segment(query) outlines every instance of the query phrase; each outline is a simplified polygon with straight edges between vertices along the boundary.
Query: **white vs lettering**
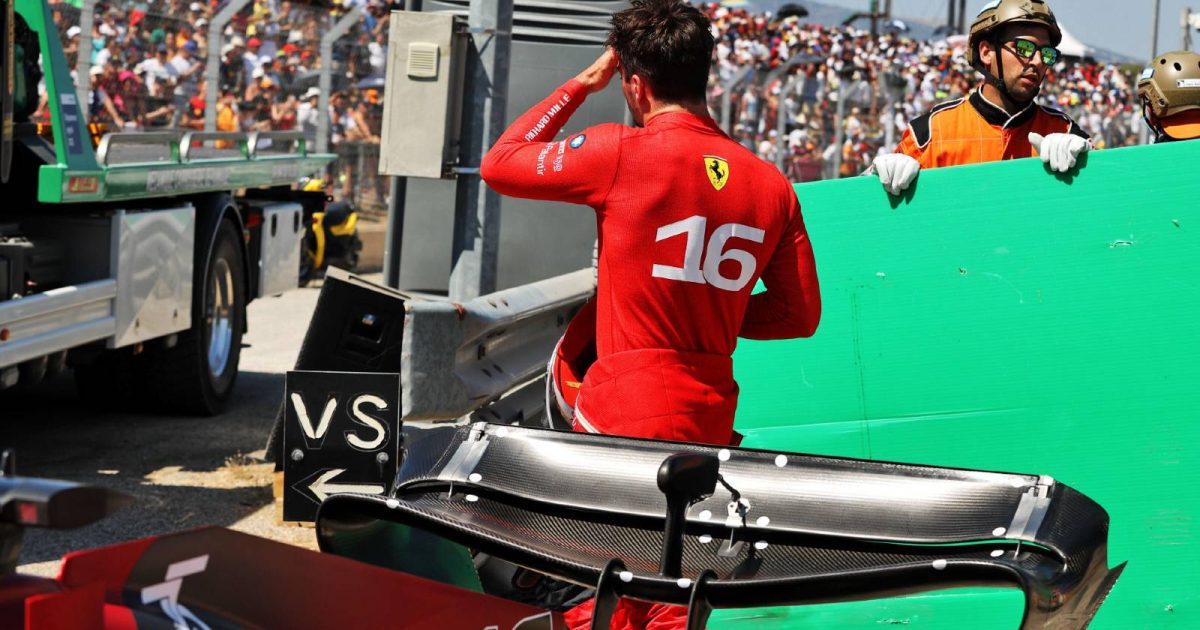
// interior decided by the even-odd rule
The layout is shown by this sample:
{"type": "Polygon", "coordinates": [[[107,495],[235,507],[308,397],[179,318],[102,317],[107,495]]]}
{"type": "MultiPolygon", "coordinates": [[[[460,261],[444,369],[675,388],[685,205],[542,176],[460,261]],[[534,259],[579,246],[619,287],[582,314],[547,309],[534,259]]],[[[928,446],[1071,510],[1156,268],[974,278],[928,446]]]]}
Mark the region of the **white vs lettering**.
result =
{"type": "Polygon", "coordinates": [[[761,244],[765,237],[765,231],[754,227],[735,223],[729,223],[718,226],[709,238],[706,248],[702,246],[708,218],[695,214],[687,219],[659,227],[656,234],[656,243],[681,235],[686,235],[685,255],[682,267],[654,264],[652,271],[652,277],[702,284],[706,283],[725,291],[739,291],[748,284],[756,269],[757,261],[750,252],[737,248],[724,249],[729,239],[738,238],[761,244]],[[735,278],[724,277],[720,271],[720,264],[728,259],[739,263],[740,271],[735,278]]]}
{"type": "MultiPolygon", "coordinates": [[[[387,427],[382,421],[363,409],[364,404],[374,407],[376,412],[386,411],[388,407],[387,401],[380,397],[372,394],[360,394],[353,398],[349,406],[348,414],[353,422],[373,431],[374,436],[366,438],[361,437],[353,430],[344,432],[345,441],[356,450],[369,452],[378,449],[388,437],[387,427]]],[[[307,442],[316,442],[315,448],[319,448],[329,430],[334,415],[339,403],[336,393],[327,400],[318,422],[314,425],[304,400],[299,392],[292,392],[290,396],[297,418],[307,442]]]]}
{"type": "Polygon", "coordinates": [[[358,422],[374,430],[376,435],[373,439],[365,440],[350,431],[345,433],[346,440],[349,445],[359,450],[366,451],[371,451],[378,448],[387,436],[385,425],[377,419],[364,412],[360,407],[365,403],[372,405],[379,411],[387,410],[388,406],[386,401],[377,396],[366,394],[360,396],[354,400],[351,410],[353,418],[358,422]]]}

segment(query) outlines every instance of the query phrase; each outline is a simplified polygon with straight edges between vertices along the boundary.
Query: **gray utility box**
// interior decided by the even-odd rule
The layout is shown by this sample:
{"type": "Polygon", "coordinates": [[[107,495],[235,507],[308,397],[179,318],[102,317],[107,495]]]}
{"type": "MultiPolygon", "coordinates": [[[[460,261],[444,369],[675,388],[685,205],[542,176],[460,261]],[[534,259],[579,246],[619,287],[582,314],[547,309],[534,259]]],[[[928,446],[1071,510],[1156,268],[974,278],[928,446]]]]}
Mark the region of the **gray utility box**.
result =
{"type": "Polygon", "coordinates": [[[451,166],[457,162],[465,66],[468,41],[465,20],[448,13],[393,11],[390,18],[389,44],[379,173],[387,175],[438,179],[449,175],[451,166]]]}
{"type": "Polygon", "coordinates": [[[117,289],[115,305],[115,334],[108,342],[108,348],[120,348],[191,328],[193,271],[195,234],[195,209],[190,203],[177,208],[148,211],[118,211],[113,214],[110,253],[117,289]]]}
{"type": "MultiPolygon", "coordinates": [[[[613,13],[629,6],[625,0],[515,0],[506,126],[592,63],[603,51],[613,13]]],[[[595,213],[587,207],[502,196],[497,277],[498,289],[514,287],[591,266],[595,237],[595,213]]],[[[452,180],[409,179],[407,185],[399,286],[407,290],[446,293],[452,264],[451,245],[454,241],[456,185],[452,180]]],[[[555,140],[600,123],[627,121],[627,107],[616,79],[604,91],[589,96],[555,140]]],[[[423,0],[422,7],[427,14],[468,16],[469,0],[423,0]]]]}
{"type": "Polygon", "coordinates": [[[287,202],[262,204],[262,218],[260,256],[257,262],[259,267],[257,292],[256,297],[279,295],[298,286],[298,277],[301,261],[301,248],[305,231],[302,226],[304,216],[302,207],[298,203],[287,202]]]}

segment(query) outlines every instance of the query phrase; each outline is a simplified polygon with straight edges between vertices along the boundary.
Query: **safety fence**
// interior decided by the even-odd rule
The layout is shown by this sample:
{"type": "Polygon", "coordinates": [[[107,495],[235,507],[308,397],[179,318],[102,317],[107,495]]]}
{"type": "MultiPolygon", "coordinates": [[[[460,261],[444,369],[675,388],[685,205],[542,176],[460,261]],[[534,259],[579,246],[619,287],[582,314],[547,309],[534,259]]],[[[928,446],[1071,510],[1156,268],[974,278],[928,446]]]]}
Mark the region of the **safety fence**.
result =
{"type": "Polygon", "coordinates": [[[332,194],[337,198],[351,200],[364,218],[380,221],[386,217],[389,188],[389,183],[386,177],[378,174],[378,167],[380,152],[379,142],[353,141],[344,141],[334,146],[333,151],[337,157],[327,170],[333,187],[332,194]]]}
{"type": "MultiPolygon", "coordinates": [[[[381,130],[389,12],[394,7],[377,0],[321,6],[281,0],[116,0],[52,1],[50,9],[91,121],[110,128],[239,131],[300,130],[313,149],[331,151],[339,157],[325,174],[336,197],[352,199],[370,215],[386,209],[386,182],[375,174],[381,130]]],[[[857,175],[881,152],[891,151],[910,117],[972,88],[975,74],[962,63],[958,49],[943,42],[915,42],[890,34],[872,38],[856,30],[793,24],[777,27],[792,44],[786,55],[764,58],[750,35],[734,37],[725,31],[720,42],[733,42],[730,56],[718,60],[710,84],[710,107],[725,131],[797,182],[857,175]],[[836,57],[826,47],[837,42],[853,42],[863,55],[836,57]],[[915,68],[900,59],[920,59],[915,68]]],[[[1048,82],[1044,100],[1063,107],[1106,148],[1138,143],[1142,124],[1131,102],[1128,73],[1109,65],[1063,62],[1048,82]]]]}
{"type": "MultiPolygon", "coordinates": [[[[774,163],[796,181],[808,181],[812,162],[819,162],[822,179],[858,175],[880,154],[892,151],[911,120],[940,103],[966,96],[978,86],[982,76],[967,60],[968,37],[960,34],[935,33],[919,37],[910,34],[907,25],[890,25],[878,34],[848,26],[830,26],[803,21],[784,7],[776,14],[713,3],[702,5],[712,21],[716,42],[715,61],[710,79],[710,108],[726,132],[764,159],[774,163]]],[[[1037,102],[1063,109],[1093,136],[1097,147],[1112,148],[1147,142],[1135,91],[1138,67],[1065,56],[1047,70],[1037,102]]]]}
{"type": "MultiPolygon", "coordinates": [[[[971,88],[936,93],[933,100],[916,99],[905,81],[893,73],[862,70],[840,74],[831,72],[824,63],[807,61],[786,69],[745,68],[749,71],[722,78],[715,74],[710,85],[709,108],[727,133],[762,158],[777,165],[794,183],[859,175],[879,153],[893,151],[910,119],[925,110],[917,108],[966,95],[971,88]]],[[[1057,86],[1050,85],[1040,101],[1063,110],[1089,132],[1098,148],[1114,148],[1145,143],[1146,138],[1139,108],[1130,103],[1116,106],[1100,102],[1059,103],[1057,86]]]]}
{"type": "MultiPolygon", "coordinates": [[[[356,4],[337,2],[325,5],[276,0],[112,0],[50,1],[51,14],[73,73],[79,98],[97,132],[119,130],[302,131],[311,150],[333,152],[339,157],[325,174],[336,197],[352,198],[369,212],[383,211],[386,190],[375,173],[378,157],[389,7],[378,0],[356,4]]],[[[44,106],[35,115],[45,119],[49,112],[44,106]]]]}

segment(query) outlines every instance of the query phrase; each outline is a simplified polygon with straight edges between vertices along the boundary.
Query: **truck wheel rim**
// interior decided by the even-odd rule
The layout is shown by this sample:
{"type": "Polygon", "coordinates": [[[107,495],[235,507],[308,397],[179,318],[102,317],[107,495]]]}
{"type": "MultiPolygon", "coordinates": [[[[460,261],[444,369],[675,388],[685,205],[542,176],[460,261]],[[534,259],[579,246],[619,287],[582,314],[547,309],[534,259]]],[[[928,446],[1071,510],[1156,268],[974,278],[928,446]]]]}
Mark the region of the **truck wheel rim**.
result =
{"type": "Polygon", "coordinates": [[[224,373],[232,353],[234,300],[232,271],[227,261],[219,258],[214,265],[209,296],[209,329],[208,362],[210,371],[214,377],[219,377],[224,373]]]}

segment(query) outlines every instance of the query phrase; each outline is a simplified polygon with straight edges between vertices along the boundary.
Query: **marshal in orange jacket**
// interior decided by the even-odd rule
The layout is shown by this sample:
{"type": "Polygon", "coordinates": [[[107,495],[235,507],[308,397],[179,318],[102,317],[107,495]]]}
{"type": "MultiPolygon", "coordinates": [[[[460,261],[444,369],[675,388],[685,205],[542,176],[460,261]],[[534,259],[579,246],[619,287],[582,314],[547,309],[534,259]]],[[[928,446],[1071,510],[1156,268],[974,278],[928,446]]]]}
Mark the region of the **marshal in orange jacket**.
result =
{"type": "Polygon", "coordinates": [[[977,89],[969,97],[939,104],[929,112],[911,121],[896,150],[916,159],[923,169],[1031,157],[1039,155],[1028,141],[1028,134],[1033,131],[1044,136],[1054,133],[1069,133],[1088,139],[1088,135],[1070,117],[1058,110],[1032,103],[1013,116],[985,98],[977,89]]]}

